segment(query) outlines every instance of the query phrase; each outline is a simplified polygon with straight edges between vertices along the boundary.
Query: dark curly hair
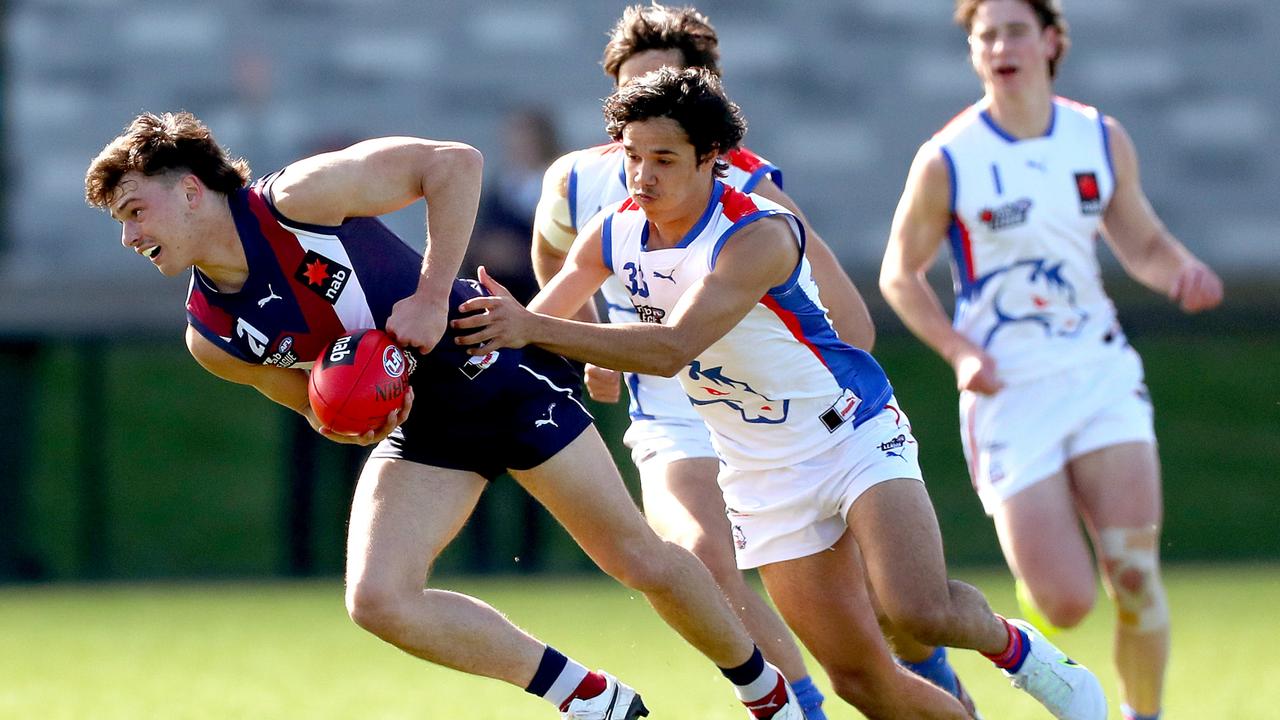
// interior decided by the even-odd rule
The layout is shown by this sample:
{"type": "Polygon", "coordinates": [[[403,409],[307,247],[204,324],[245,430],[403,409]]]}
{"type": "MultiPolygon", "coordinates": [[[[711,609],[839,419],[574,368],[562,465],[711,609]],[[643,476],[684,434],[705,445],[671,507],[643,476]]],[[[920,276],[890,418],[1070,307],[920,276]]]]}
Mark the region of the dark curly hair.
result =
{"type": "MultiPolygon", "coordinates": [[[[1052,26],[1057,29],[1059,37],[1058,51],[1049,61],[1050,78],[1056,77],[1057,66],[1070,47],[1069,26],[1062,13],[1060,0],[1023,0],[1034,12],[1039,22],[1041,31],[1052,26]]],[[[954,22],[968,32],[972,31],[972,22],[978,8],[985,0],[956,0],[954,22]]]]}
{"type": "Polygon", "coordinates": [[[648,6],[640,4],[628,6],[609,34],[602,61],[604,72],[616,82],[621,65],[635,55],[650,50],[677,50],[681,52],[685,67],[701,67],[720,77],[718,42],[717,34],[707,17],[691,7],[668,7],[655,2],[648,6]]]}
{"type": "Polygon", "coordinates": [[[160,114],[144,113],[136,117],[126,128],[124,132],[109,143],[90,164],[85,177],[85,198],[90,206],[106,209],[111,205],[123,175],[135,171],[152,177],[176,170],[185,170],[195,175],[212,191],[229,194],[245,186],[251,178],[249,165],[244,159],[231,157],[216,141],[208,127],[189,112],[160,114]]]}
{"type": "MultiPolygon", "coordinates": [[[[613,140],[620,141],[626,124],[665,116],[679,123],[686,133],[700,163],[709,155],[719,156],[737,147],[746,133],[747,125],[739,107],[727,97],[719,80],[713,73],[701,68],[687,68],[680,70],[665,67],[639,78],[620,88],[604,102],[605,130],[613,140]]],[[[717,174],[723,174],[723,168],[717,162],[717,174]]]]}

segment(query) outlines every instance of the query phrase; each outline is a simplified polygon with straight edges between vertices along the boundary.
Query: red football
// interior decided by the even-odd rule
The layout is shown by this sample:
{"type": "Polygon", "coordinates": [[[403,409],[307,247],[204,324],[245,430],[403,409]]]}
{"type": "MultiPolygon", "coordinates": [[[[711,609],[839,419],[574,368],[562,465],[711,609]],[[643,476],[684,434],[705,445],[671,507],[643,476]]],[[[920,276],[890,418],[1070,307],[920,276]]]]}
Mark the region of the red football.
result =
{"type": "Polygon", "coordinates": [[[409,385],[410,360],[386,333],[375,329],[363,329],[338,337],[327,346],[316,360],[310,373],[309,386],[310,404],[317,418],[329,429],[342,434],[361,434],[380,427],[392,411],[400,407],[409,385]]]}

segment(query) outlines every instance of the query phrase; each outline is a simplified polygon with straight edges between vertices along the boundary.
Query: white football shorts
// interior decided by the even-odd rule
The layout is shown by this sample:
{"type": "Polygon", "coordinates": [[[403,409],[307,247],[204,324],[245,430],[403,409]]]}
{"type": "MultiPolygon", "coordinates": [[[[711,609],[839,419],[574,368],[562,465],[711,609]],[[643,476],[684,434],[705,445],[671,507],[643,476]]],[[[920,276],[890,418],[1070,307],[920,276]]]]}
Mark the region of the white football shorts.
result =
{"type": "Polygon", "coordinates": [[[1132,442],[1155,442],[1153,411],[1145,383],[1141,359],[1133,348],[1127,346],[1113,357],[1075,367],[1062,372],[1006,387],[992,397],[962,391],[959,402],[962,442],[972,481],[987,514],[991,516],[1006,498],[1062,470],[1071,459],[1108,446],[1132,442]]]}
{"type": "Polygon", "coordinates": [[[624,436],[624,444],[631,450],[632,460],[641,473],[642,477],[675,461],[688,458],[716,457],[708,429],[692,406],[683,388],[676,379],[626,373],[624,377],[631,400],[631,423],[624,436]]]}
{"type": "Polygon", "coordinates": [[[847,528],[847,515],[857,498],[873,485],[893,479],[908,478],[924,482],[918,462],[918,445],[912,434],[908,418],[892,397],[884,410],[844,436],[838,443],[813,458],[785,467],[763,470],[737,471],[722,465],[719,481],[724,494],[739,568],[748,569],[771,563],[804,557],[826,550],[838,541],[847,528]]]}

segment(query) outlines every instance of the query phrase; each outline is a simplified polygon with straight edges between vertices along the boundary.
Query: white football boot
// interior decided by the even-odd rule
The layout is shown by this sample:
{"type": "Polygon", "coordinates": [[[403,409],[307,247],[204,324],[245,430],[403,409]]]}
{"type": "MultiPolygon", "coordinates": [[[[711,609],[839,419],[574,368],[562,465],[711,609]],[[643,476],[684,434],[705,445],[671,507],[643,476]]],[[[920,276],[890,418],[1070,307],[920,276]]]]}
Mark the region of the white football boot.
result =
{"type": "Polygon", "coordinates": [[[648,716],[649,712],[638,693],[612,676],[601,671],[606,680],[606,686],[603,692],[595,697],[587,699],[574,699],[562,714],[563,720],[632,720],[636,718],[648,716]]]}
{"type": "Polygon", "coordinates": [[[1098,680],[1088,669],[1072,660],[1046,639],[1032,624],[1022,620],[1009,620],[1010,624],[1023,631],[1029,640],[1030,646],[1023,664],[1016,673],[1005,672],[1014,687],[1024,690],[1042,704],[1058,720],[1107,720],[1107,704],[1104,692],[1098,680]]]}

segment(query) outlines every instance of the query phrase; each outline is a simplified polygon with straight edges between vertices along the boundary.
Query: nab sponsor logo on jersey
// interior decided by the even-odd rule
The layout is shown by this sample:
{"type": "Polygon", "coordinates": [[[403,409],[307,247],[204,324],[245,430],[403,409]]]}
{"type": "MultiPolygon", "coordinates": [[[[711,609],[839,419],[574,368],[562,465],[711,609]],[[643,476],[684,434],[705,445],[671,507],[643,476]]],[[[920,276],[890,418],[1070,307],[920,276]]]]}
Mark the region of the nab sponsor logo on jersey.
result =
{"type": "Polygon", "coordinates": [[[993,208],[984,208],[979,215],[980,220],[993,231],[1025,224],[1033,202],[1028,198],[1024,198],[993,208]]]}
{"type": "Polygon", "coordinates": [[[295,279],[330,304],[335,304],[352,274],[351,269],[309,249],[295,272],[295,279]]]}
{"type": "Polygon", "coordinates": [[[1102,210],[1101,195],[1096,173],[1092,172],[1076,172],[1074,177],[1080,203],[1081,213],[1088,215],[1095,215],[1100,214],[1102,210]]]}
{"type": "Polygon", "coordinates": [[[296,354],[292,352],[294,341],[293,336],[286,336],[279,343],[275,352],[264,360],[262,364],[286,368],[290,367],[298,361],[296,354]]]}

